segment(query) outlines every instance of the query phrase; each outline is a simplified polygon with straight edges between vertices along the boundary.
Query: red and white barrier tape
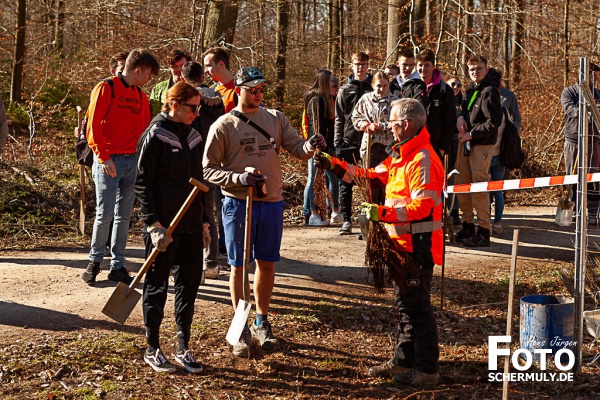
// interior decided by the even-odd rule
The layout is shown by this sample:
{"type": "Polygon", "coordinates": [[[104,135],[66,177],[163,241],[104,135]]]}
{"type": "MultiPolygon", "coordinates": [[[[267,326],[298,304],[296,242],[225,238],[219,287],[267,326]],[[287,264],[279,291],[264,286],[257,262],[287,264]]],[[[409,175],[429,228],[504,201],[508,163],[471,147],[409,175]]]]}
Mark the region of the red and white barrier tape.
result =
{"type": "MultiPolygon", "coordinates": [[[[548,187],[572,184],[576,184],[578,179],[578,175],[567,175],[565,176],[558,176],[534,178],[529,178],[506,180],[461,184],[448,186],[446,193],[470,193],[522,189],[548,187]]],[[[587,177],[587,182],[600,182],[600,173],[589,173],[587,177]]]]}

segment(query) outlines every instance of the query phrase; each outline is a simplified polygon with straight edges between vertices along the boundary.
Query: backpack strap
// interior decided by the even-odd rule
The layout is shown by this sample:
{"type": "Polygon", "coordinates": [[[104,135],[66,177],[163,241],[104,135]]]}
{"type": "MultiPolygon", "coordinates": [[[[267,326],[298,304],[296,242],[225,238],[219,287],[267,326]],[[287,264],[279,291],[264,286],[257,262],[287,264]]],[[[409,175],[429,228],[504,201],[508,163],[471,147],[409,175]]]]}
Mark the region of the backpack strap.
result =
{"type": "Polygon", "coordinates": [[[113,98],[115,97],[114,92],[114,83],[112,79],[108,78],[104,78],[103,81],[108,84],[111,90],[111,98],[113,98]]]}
{"type": "Polygon", "coordinates": [[[274,138],[270,135],[262,128],[259,126],[254,122],[244,115],[239,112],[239,111],[234,109],[230,111],[230,113],[240,119],[244,122],[256,129],[264,136],[268,139],[272,146],[275,151],[279,154],[278,148],[274,138]]]}

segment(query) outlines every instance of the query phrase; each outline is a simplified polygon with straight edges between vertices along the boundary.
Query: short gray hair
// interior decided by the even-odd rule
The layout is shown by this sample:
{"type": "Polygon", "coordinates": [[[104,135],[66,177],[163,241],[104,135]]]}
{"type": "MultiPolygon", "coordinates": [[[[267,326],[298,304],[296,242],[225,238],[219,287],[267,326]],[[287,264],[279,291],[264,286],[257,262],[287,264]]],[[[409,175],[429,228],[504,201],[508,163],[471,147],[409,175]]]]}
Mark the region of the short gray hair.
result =
{"type": "Polygon", "coordinates": [[[397,100],[391,102],[392,110],[397,109],[399,119],[411,120],[414,124],[418,131],[425,125],[427,116],[425,110],[423,106],[418,100],[410,98],[405,98],[397,100]]]}

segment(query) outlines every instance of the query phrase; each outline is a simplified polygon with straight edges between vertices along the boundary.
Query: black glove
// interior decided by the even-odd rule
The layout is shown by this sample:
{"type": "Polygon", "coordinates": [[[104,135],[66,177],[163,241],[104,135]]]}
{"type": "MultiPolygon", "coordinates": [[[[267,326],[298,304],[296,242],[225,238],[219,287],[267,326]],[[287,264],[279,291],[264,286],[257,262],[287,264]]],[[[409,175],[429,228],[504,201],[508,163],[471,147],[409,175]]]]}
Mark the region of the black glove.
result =
{"type": "Polygon", "coordinates": [[[309,142],[315,149],[318,148],[322,150],[326,150],[327,148],[327,144],[325,139],[324,136],[320,135],[313,135],[309,140],[309,142]]]}
{"type": "Polygon", "coordinates": [[[264,178],[262,174],[257,174],[248,172],[244,172],[244,173],[239,175],[239,184],[243,186],[254,186],[259,182],[264,181],[264,178]]]}

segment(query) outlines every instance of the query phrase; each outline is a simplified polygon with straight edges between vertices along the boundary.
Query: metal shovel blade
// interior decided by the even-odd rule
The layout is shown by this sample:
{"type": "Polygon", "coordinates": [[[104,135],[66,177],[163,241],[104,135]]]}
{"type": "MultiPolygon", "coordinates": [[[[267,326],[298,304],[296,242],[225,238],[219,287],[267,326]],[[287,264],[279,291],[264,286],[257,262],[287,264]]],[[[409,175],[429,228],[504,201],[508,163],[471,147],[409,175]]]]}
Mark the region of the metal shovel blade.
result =
{"type": "Polygon", "coordinates": [[[124,324],[141,297],[141,293],[133,289],[129,291],[129,286],[121,282],[120,281],[102,310],[104,314],[121,324],[124,324]]]}
{"type": "Polygon", "coordinates": [[[240,338],[244,328],[247,326],[249,314],[251,309],[251,303],[247,302],[242,299],[240,299],[226,337],[227,342],[233,345],[237,344],[240,338]]]}

